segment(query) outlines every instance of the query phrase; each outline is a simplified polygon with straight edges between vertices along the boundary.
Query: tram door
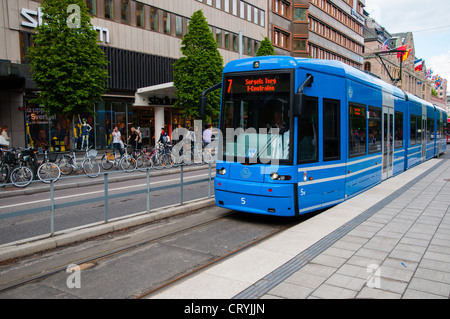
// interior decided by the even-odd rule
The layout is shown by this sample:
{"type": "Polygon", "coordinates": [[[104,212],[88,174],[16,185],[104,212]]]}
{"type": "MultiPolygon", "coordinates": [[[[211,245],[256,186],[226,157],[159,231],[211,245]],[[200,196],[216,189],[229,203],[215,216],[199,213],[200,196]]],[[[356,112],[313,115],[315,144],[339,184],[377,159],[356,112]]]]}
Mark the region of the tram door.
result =
{"type": "Polygon", "coordinates": [[[383,144],[382,148],[383,150],[383,164],[382,179],[385,180],[393,175],[393,165],[394,145],[393,141],[394,129],[394,109],[387,107],[383,107],[383,134],[382,138],[383,144]]]}
{"type": "Polygon", "coordinates": [[[421,153],[422,158],[422,162],[425,161],[426,157],[427,143],[427,136],[428,132],[427,121],[426,110],[424,110],[422,116],[422,123],[421,136],[422,142],[421,140],[422,150],[422,155],[421,153]]]}

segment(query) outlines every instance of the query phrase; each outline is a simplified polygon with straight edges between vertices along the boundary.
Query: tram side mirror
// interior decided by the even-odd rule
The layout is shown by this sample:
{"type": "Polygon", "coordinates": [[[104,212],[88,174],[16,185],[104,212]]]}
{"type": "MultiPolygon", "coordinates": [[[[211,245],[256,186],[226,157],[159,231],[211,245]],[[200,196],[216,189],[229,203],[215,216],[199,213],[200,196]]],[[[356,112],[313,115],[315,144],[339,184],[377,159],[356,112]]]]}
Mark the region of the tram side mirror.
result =
{"type": "Polygon", "coordinates": [[[205,116],[206,110],[207,100],[208,100],[206,95],[202,95],[200,98],[199,111],[199,116],[203,118],[205,116]]]}
{"type": "Polygon", "coordinates": [[[298,117],[301,113],[302,115],[302,109],[303,107],[306,103],[306,95],[303,93],[296,93],[294,97],[294,116],[298,117]]]}

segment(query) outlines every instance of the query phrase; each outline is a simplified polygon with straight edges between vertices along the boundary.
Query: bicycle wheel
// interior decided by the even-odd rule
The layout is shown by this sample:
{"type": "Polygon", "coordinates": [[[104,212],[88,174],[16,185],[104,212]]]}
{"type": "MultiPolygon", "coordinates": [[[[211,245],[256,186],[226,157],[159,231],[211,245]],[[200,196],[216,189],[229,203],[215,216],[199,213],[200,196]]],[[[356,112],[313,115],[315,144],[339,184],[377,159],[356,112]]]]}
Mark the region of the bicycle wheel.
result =
{"type": "Polygon", "coordinates": [[[145,154],[146,155],[142,155],[143,161],[141,168],[140,166],[139,169],[141,171],[146,171],[147,169],[152,167],[152,164],[150,156],[145,154]]]}
{"type": "Polygon", "coordinates": [[[140,169],[143,167],[144,167],[144,156],[145,155],[141,154],[135,157],[137,168],[140,169]]]}
{"type": "Polygon", "coordinates": [[[58,165],[61,171],[61,174],[66,175],[68,175],[72,173],[74,168],[74,163],[73,158],[69,155],[63,155],[60,159],[58,163],[58,165]]]}
{"type": "Polygon", "coordinates": [[[8,183],[10,170],[9,165],[5,164],[2,164],[0,170],[0,188],[4,187],[7,183],[8,183]]]}
{"type": "Polygon", "coordinates": [[[97,177],[100,173],[100,166],[95,158],[89,158],[91,157],[84,159],[82,163],[82,167],[85,174],[90,177],[93,178],[97,177]]]}
{"type": "Polygon", "coordinates": [[[114,157],[112,154],[108,154],[106,153],[102,156],[101,161],[101,165],[104,169],[108,170],[112,168],[114,164],[114,157]]]}
{"type": "Polygon", "coordinates": [[[61,170],[60,169],[56,163],[47,162],[40,165],[37,171],[37,175],[40,180],[45,183],[50,183],[51,181],[55,182],[59,179],[61,174],[61,170]]]}
{"type": "Polygon", "coordinates": [[[137,168],[137,164],[136,160],[132,157],[128,155],[126,155],[122,157],[119,163],[120,168],[124,171],[127,172],[131,172],[137,168]]]}
{"type": "Polygon", "coordinates": [[[150,159],[152,168],[161,169],[163,168],[161,163],[160,160],[160,156],[156,153],[152,155],[150,159]]]}
{"type": "Polygon", "coordinates": [[[171,154],[167,154],[167,153],[165,154],[161,154],[160,159],[159,158],[162,167],[167,168],[171,168],[174,164],[175,163],[175,159],[173,155],[171,154]]]}
{"type": "Polygon", "coordinates": [[[18,166],[20,167],[17,167],[12,170],[10,178],[11,178],[11,182],[17,187],[22,188],[27,186],[32,182],[34,175],[31,169],[27,167],[23,166],[18,166]]]}

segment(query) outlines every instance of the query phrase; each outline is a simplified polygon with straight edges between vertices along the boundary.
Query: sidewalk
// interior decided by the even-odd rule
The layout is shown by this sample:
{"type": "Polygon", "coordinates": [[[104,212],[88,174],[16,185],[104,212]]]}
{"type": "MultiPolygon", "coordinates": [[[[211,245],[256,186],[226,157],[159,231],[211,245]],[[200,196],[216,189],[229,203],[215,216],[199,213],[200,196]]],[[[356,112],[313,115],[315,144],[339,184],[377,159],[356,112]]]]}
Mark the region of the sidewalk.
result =
{"type": "Polygon", "coordinates": [[[149,298],[207,298],[266,299],[283,298],[287,299],[380,298],[450,298],[450,159],[432,159],[380,184],[360,195],[330,209],[278,235],[227,259],[154,295],[149,298]]]}

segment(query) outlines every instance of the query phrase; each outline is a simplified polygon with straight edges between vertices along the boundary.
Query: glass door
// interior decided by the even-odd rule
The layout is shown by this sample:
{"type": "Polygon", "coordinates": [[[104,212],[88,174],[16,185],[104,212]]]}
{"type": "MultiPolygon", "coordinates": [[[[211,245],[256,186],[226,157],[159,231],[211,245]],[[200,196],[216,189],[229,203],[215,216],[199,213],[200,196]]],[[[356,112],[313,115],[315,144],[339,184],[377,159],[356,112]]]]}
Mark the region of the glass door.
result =
{"type": "Polygon", "coordinates": [[[394,108],[383,107],[383,138],[382,136],[383,144],[383,167],[382,176],[383,180],[388,178],[393,175],[393,166],[394,144],[393,140],[394,128],[394,108]]]}

